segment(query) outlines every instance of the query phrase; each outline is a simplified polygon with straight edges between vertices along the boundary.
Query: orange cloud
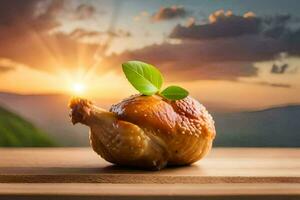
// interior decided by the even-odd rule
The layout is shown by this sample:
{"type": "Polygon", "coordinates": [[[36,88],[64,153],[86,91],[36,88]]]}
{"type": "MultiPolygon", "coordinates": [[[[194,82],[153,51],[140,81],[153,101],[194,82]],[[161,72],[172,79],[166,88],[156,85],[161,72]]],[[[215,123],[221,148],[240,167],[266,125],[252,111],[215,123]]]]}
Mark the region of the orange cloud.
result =
{"type": "Polygon", "coordinates": [[[186,17],[187,13],[186,9],[182,6],[172,5],[174,6],[168,7],[161,7],[157,12],[153,14],[152,19],[154,21],[159,21],[172,19],[186,17]]]}
{"type": "Polygon", "coordinates": [[[78,66],[90,66],[95,62],[95,58],[93,56],[96,52],[101,54],[101,47],[97,44],[89,44],[78,41],[67,34],[61,33],[53,32],[54,28],[57,28],[60,24],[57,18],[59,14],[64,8],[64,1],[57,0],[47,1],[31,0],[25,1],[9,0],[1,1],[0,14],[0,40],[1,44],[0,51],[0,57],[6,58],[14,61],[37,69],[49,71],[55,71],[60,68],[75,68],[78,66]]]}

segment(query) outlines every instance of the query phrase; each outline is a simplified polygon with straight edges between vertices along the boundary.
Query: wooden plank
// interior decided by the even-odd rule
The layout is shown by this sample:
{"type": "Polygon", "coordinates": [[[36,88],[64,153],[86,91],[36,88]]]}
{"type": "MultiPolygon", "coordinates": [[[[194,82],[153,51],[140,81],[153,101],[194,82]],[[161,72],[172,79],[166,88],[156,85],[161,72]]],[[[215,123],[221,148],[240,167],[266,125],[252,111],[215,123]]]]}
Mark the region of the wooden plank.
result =
{"type": "Polygon", "coordinates": [[[83,199],[91,199],[101,197],[101,199],[133,199],[152,199],[158,196],[168,199],[252,199],[298,199],[300,195],[300,149],[230,148],[215,148],[209,156],[191,166],[165,169],[161,171],[146,171],[117,167],[101,159],[89,148],[26,148],[16,149],[0,148],[0,199],[64,199],[68,198],[83,199]]]}
{"type": "Polygon", "coordinates": [[[276,196],[295,197],[300,195],[300,184],[166,184],[162,186],[157,184],[80,184],[76,183],[70,184],[61,184],[63,183],[51,184],[0,184],[0,196],[10,196],[8,195],[23,196],[78,196],[85,197],[90,196],[113,197],[124,197],[128,196],[135,197],[138,199],[142,197],[158,197],[156,196],[165,197],[169,196],[176,197],[174,196],[189,197],[217,197],[224,196],[231,197],[238,196],[259,197],[276,196]]]}
{"type": "Polygon", "coordinates": [[[233,149],[215,148],[208,157],[191,166],[174,168],[168,168],[161,171],[146,171],[122,168],[112,165],[100,158],[89,148],[66,148],[44,149],[5,149],[0,149],[0,182],[4,183],[11,182],[57,182],[108,183],[222,183],[226,182],[241,183],[253,182],[262,183],[274,183],[278,182],[293,183],[300,183],[300,149],[245,149],[237,148],[233,149]]]}

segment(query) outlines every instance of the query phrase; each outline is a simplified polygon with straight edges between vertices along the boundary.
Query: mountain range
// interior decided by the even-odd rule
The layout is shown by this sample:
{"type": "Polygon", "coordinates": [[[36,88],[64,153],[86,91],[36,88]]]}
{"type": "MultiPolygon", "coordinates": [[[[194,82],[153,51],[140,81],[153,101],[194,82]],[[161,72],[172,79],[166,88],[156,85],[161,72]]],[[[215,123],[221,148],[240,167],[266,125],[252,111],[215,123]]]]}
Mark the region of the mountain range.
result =
{"type": "MultiPolygon", "coordinates": [[[[231,146],[238,147],[242,146],[249,147],[300,147],[300,105],[290,105],[277,107],[256,111],[242,111],[230,108],[225,105],[216,105],[205,101],[204,104],[212,114],[216,123],[217,136],[215,140],[215,146],[231,146]]],[[[86,146],[89,144],[88,133],[88,128],[81,125],[77,125],[73,126],[70,122],[68,115],[69,111],[67,107],[70,96],[61,94],[29,95],[24,95],[0,92],[0,105],[1,105],[33,122],[36,126],[44,130],[62,146],[86,146]]],[[[96,100],[95,104],[107,109],[113,103],[117,100],[96,100]]]]}
{"type": "Polygon", "coordinates": [[[252,147],[300,147],[300,105],[290,105],[287,106],[271,108],[259,111],[255,111],[231,113],[215,113],[213,116],[216,122],[217,136],[215,142],[215,146],[252,147]]]}

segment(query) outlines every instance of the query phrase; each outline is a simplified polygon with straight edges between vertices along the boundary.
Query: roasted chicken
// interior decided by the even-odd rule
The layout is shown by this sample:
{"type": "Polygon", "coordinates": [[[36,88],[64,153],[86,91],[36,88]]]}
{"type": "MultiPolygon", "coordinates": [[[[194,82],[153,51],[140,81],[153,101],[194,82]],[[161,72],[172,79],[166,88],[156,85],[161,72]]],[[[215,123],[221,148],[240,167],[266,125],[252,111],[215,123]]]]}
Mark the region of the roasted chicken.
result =
{"type": "Polygon", "coordinates": [[[71,109],[71,119],[73,124],[80,123],[84,124],[90,127],[90,139],[92,148],[102,157],[106,160],[117,165],[139,167],[138,168],[159,170],[168,165],[187,165],[193,163],[206,155],[211,148],[215,133],[214,121],[203,105],[196,100],[189,96],[181,100],[170,101],[156,95],[149,96],[139,95],[134,95],[114,105],[107,111],[97,107],[87,100],[79,98],[73,98],[70,102],[69,106],[71,109]]]}

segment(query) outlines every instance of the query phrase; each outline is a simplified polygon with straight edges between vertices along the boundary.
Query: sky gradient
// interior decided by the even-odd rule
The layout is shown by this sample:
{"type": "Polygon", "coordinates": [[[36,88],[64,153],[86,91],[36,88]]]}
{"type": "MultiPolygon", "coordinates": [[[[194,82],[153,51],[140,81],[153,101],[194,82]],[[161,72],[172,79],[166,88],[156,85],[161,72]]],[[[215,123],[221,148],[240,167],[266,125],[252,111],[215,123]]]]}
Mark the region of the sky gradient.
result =
{"type": "Polygon", "coordinates": [[[175,84],[185,87],[191,95],[202,101],[244,109],[254,109],[285,104],[300,104],[300,98],[300,2],[296,0],[226,1],[160,1],[156,0],[150,1],[127,0],[121,1],[83,1],[29,0],[25,1],[9,0],[1,0],[0,8],[0,91],[28,94],[53,93],[62,93],[82,95],[89,98],[106,99],[120,99],[136,93],[127,81],[121,71],[121,63],[131,60],[141,60],[155,65],[163,72],[167,85],[175,84]]]}

